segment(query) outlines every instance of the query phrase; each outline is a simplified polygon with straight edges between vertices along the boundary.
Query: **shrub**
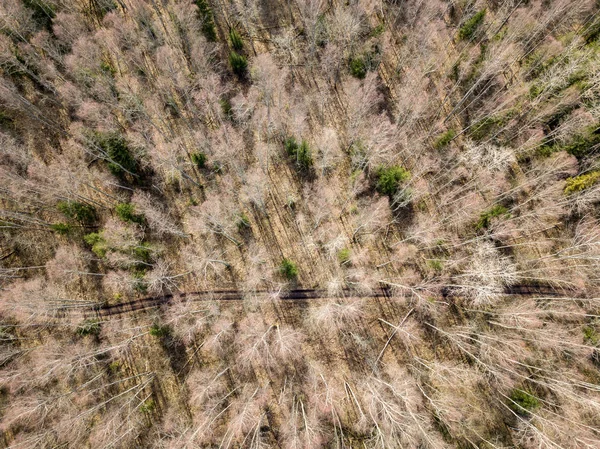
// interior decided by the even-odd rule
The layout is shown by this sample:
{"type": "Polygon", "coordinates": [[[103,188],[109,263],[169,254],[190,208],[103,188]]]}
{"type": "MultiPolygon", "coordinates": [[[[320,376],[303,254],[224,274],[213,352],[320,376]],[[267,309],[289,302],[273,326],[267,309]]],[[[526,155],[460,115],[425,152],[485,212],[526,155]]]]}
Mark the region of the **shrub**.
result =
{"type": "Polygon", "coordinates": [[[504,215],[508,215],[508,209],[501,205],[496,205],[481,214],[479,219],[475,226],[476,229],[478,230],[489,227],[492,218],[498,217],[504,215]]]}
{"type": "Polygon", "coordinates": [[[106,242],[100,233],[91,233],[84,236],[84,241],[93,247],[91,249],[97,256],[101,258],[105,257],[108,248],[107,247],[106,242]]]}
{"type": "Polygon", "coordinates": [[[351,59],[349,64],[350,70],[351,75],[359,79],[364,79],[367,73],[367,67],[364,59],[360,57],[356,57],[351,59]]]}
{"type": "Polygon", "coordinates": [[[133,248],[131,252],[132,256],[136,258],[140,262],[136,268],[144,270],[147,268],[147,264],[150,264],[152,261],[152,249],[148,243],[141,243],[133,248]]]}
{"type": "Polygon", "coordinates": [[[296,264],[290,260],[286,258],[284,258],[281,263],[280,268],[280,274],[284,277],[289,280],[293,280],[297,278],[298,273],[298,269],[296,264]]]}
{"type": "Polygon", "coordinates": [[[224,164],[220,161],[214,161],[212,164],[212,170],[214,173],[219,174],[223,173],[224,168],[224,164]]]}
{"type": "Polygon", "coordinates": [[[202,23],[201,30],[204,35],[208,41],[212,42],[216,41],[217,36],[216,29],[214,22],[213,15],[212,11],[207,0],[195,0],[194,4],[195,3],[198,8],[198,17],[202,23]]]}
{"type": "Polygon", "coordinates": [[[541,84],[537,83],[535,83],[530,86],[529,93],[529,97],[530,99],[534,99],[536,98],[543,92],[544,88],[541,84]]]}
{"type": "Polygon", "coordinates": [[[229,61],[233,71],[236,75],[240,77],[244,76],[247,70],[248,65],[247,60],[245,56],[241,55],[234,51],[231,51],[229,57],[229,61]]]}
{"type": "Polygon", "coordinates": [[[147,399],[140,407],[140,411],[143,413],[151,413],[155,410],[156,406],[155,400],[151,399],[147,399]]]}
{"type": "Polygon", "coordinates": [[[381,167],[377,172],[377,181],[376,188],[379,193],[384,195],[393,196],[397,191],[400,183],[409,179],[410,175],[409,171],[400,166],[394,166],[386,168],[381,167]]]}
{"type": "Polygon", "coordinates": [[[294,157],[297,151],[298,145],[294,137],[289,137],[289,138],[285,140],[284,144],[287,154],[294,157]]]}
{"type": "Polygon", "coordinates": [[[200,169],[204,168],[206,164],[207,158],[206,154],[201,152],[196,152],[191,154],[191,159],[194,164],[200,169]]]}
{"type": "Polygon", "coordinates": [[[583,37],[585,40],[586,44],[591,44],[597,40],[600,36],[600,19],[597,19],[585,29],[583,33],[583,37]]]}
{"type": "Polygon", "coordinates": [[[63,223],[57,223],[50,225],[50,226],[52,230],[61,235],[66,235],[71,231],[71,227],[69,224],[63,223]]]}
{"type": "Polygon", "coordinates": [[[509,407],[516,413],[523,415],[528,415],[532,411],[539,407],[540,403],[538,399],[528,391],[520,389],[514,389],[509,396],[510,398],[509,407]]]}
{"type": "Polygon", "coordinates": [[[298,150],[296,157],[296,162],[300,169],[306,171],[310,169],[313,164],[312,153],[306,140],[303,140],[298,150]]]}
{"type": "Polygon", "coordinates": [[[600,170],[596,170],[589,173],[566,179],[566,185],[564,191],[567,194],[569,194],[587,189],[597,183],[600,179],[600,170]]]}
{"type": "Polygon", "coordinates": [[[246,229],[250,229],[251,228],[251,224],[249,219],[247,215],[243,212],[238,215],[237,223],[236,224],[239,231],[242,231],[246,229]]]}
{"type": "Polygon", "coordinates": [[[351,252],[349,248],[344,248],[340,250],[339,250],[337,254],[337,256],[338,260],[341,265],[348,264],[350,261],[351,252]]]}
{"type": "Polygon", "coordinates": [[[127,142],[123,137],[115,133],[96,133],[93,140],[96,145],[101,148],[103,152],[103,156],[108,157],[108,167],[112,174],[123,179],[128,173],[136,175],[139,168],[138,163],[132,155],[127,142]]]}
{"type": "Polygon", "coordinates": [[[434,148],[439,149],[437,150],[441,149],[446,146],[454,139],[456,135],[456,131],[454,129],[450,129],[448,130],[437,137],[434,143],[434,148]]]}
{"type": "Polygon", "coordinates": [[[586,156],[600,146],[600,127],[596,125],[588,127],[580,134],[574,137],[568,144],[564,145],[555,144],[553,145],[545,145],[538,151],[541,155],[546,156],[559,151],[565,151],[574,156],[580,159],[586,156]]]}
{"type": "Polygon", "coordinates": [[[108,367],[111,373],[115,373],[118,372],[122,365],[123,364],[119,361],[118,360],[111,362],[108,366],[108,367]]]}
{"type": "Polygon", "coordinates": [[[240,52],[243,48],[243,41],[241,37],[238,32],[234,29],[232,28],[229,32],[229,38],[231,46],[234,50],[240,52]]]}
{"type": "Polygon", "coordinates": [[[224,98],[223,98],[219,100],[219,101],[223,114],[229,119],[233,119],[233,111],[231,103],[228,99],[224,98]]]}
{"type": "Polygon", "coordinates": [[[595,346],[596,345],[600,342],[600,336],[593,327],[589,326],[585,326],[583,329],[584,338],[584,342],[589,343],[595,346]]]}
{"type": "Polygon", "coordinates": [[[513,112],[511,111],[501,116],[490,116],[476,122],[470,127],[469,131],[469,135],[472,139],[477,140],[482,140],[498,128],[505,125],[513,114],[513,112]]]}
{"type": "Polygon", "coordinates": [[[83,336],[92,335],[97,336],[100,332],[100,324],[98,320],[92,319],[90,320],[86,320],[78,326],[76,331],[78,335],[83,336]]]}
{"type": "Polygon", "coordinates": [[[88,204],[72,201],[60,201],[57,203],[57,207],[60,212],[67,217],[78,221],[84,224],[90,224],[96,221],[97,217],[95,208],[88,204]]]}
{"type": "Polygon", "coordinates": [[[372,37],[377,37],[383,34],[385,30],[385,25],[382,23],[372,29],[369,35],[372,37]]]}
{"type": "Polygon", "coordinates": [[[134,290],[142,294],[146,294],[148,290],[148,285],[144,278],[144,274],[145,270],[141,269],[133,268],[132,275],[135,280],[135,282],[133,286],[134,290]]]}
{"type": "Polygon", "coordinates": [[[289,156],[293,157],[297,166],[300,170],[304,172],[308,172],[313,165],[312,153],[308,144],[307,140],[302,140],[300,146],[296,141],[294,137],[290,137],[283,143],[289,156]]]}
{"type": "Polygon", "coordinates": [[[114,77],[117,72],[117,70],[112,64],[110,61],[102,61],[100,64],[100,69],[111,76],[114,77]]]}
{"type": "Polygon", "coordinates": [[[477,30],[483,21],[486,13],[486,9],[485,8],[478,12],[472,17],[465,22],[461,27],[458,34],[459,38],[463,40],[470,40],[474,35],[477,30]]]}
{"type": "Polygon", "coordinates": [[[165,325],[161,325],[157,323],[154,323],[150,328],[149,333],[153,336],[159,338],[167,337],[171,335],[171,330],[169,326],[165,325]]]}
{"type": "Polygon", "coordinates": [[[120,203],[115,206],[115,211],[117,215],[122,221],[140,224],[143,224],[145,220],[144,216],[141,214],[136,214],[135,209],[133,205],[129,203],[120,203]]]}
{"type": "Polygon", "coordinates": [[[427,265],[435,271],[442,271],[443,267],[443,261],[439,259],[431,259],[427,260],[427,265]]]}

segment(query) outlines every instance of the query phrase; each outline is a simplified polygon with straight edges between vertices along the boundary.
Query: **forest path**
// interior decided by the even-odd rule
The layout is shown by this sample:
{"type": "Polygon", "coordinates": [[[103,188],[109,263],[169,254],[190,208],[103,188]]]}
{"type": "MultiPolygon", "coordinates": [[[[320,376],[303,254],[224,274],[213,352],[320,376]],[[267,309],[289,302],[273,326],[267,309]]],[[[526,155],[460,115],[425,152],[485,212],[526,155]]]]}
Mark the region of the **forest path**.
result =
{"type": "MultiPolygon", "coordinates": [[[[248,295],[238,290],[231,289],[227,290],[219,290],[184,292],[172,294],[167,294],[136,299],[131,301],[115,304],[104,304],[92,308],[100,317],[125,314],[167,305],[175,299],[189,298],[193,301],[242,301],[248,295]]],[[[277,296],[277,300],[284,301],[302,301],[335,298],[386,298],[394,296],[389,287],[380,287],[379,289],[366,293],[361,293],[351,289],[344,289],[335,297],[323,289],[293,289],[282,292],[277,296]]],[[[504,295],[524,296],[538,295],[543,296],[562,296],[566,293],[565,289],[557,289],[549,285],[539,284],[519,284],[505,288],[504,295]]],[[[253,295],[262,295],[266,296],[273,295],[273,291],[254,291],[253,295]]],[[[444,296],[452,296],[451,292],[444,296]]]]}

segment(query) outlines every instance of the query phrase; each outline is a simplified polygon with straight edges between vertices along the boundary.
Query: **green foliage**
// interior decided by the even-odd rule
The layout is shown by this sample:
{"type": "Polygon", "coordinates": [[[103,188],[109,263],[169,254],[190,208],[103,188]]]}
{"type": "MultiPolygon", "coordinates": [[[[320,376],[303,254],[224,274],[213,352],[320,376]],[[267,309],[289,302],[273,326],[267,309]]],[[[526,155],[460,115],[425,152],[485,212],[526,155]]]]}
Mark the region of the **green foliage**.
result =
{"type": "Polygon", "coordinates": [[[534,99],[538,97],[543,91],[544,89],[542,85],[538,83],[535,83],[530,86],[529,93],[529,97],[530,99],[534,99]]]}
{"type": "Polygon", "coordinates": [[[486,13],[486,9],[484,8],[469,19],[463,24],[459,30],[458,36],[462,40],[470,40],[475,34],[475,33],[483,21],[486,13]]]}
{"type": "Polygon", "coordinates": [[[101,258],[105,257],[108,248],[105,240],[100,233],[91,233],[84,236],[84,241],[91,246],[91,250],[99,257],[101,258]]]}
{"type": "Polygon", "coordinates": [[[520,389],[514,389],[510,395],[509,407],[516,413],[525,416],[530,412],[536,409],[540,406],[539,400],[532,394],[528,391],[520,389]]]}
{"type": "Polygon", "coordinates": [[[480,52],[476,59],[468,66],[467,66],[469,70],[463,81],[464,85],[471,85],[477,79],[482,75],[482,69],[484,69],[484,65],[488,51],[487,52],[488,47],[487,44],[483,42],[479,44],[479,48],[480,52]]]}
{"type": "Polygon", "coordinates": [[[195,0],[194,2],[198,8],[198,17],[202,23],[201,30],[204,35],[208,41],[212,42],[216,41],[217,37],[216,29],[213,16],[212,10],[207,0],[195,0]]]}
{"type": "Polygon", "coordinates": [[[287,154],[295,159],[295,163],[299,170],[306,173],[310,170],[313,165],[312,153],[309,146],[307,141],[303,140],[299,145],[293,136],[285,140],[284,144],[287,154]]]}
{"type": "Polygon", "coordinates": [[[578,158],[581,158],[587,155],[594,149],[600,145],[600,127],[594,126],[586,129],[585,133],[577,136],[567,145],[560,148],[564,150],[578,158]]]}
{"type": "Polygon", "coordinates": [[[576,86],[580,91],[584,91],[588,85],[586,81],[587,79],[587,75],[585,71],[581,69],[570,75],[567,81],[565,88],[572,86],[576,86]]]}
{"type": "Polygon", "coordinates": [[[223,98],[219,100],[219,102],[223,113],[230,121],[233,117],[233,112],[231,103],[227,98],[223,98]]]}
{"type": "Polygon", "coordinates": [[[241,55],[234,51],[231,51],[229,55],[229,62],[234,73],[235,74],[240,77],[243,77],[246,73],[248,65],[247,60],[245,56],[241,55]]]}
{"type": "Polygon", "coordinates": [[[100,65],[100,69],[104,72],[108,74],[113,77],[116,73],[116,69],[112,64],[110,61],[107,61],[103,60],[100,65]]]}
{"type": "Polygon", "coordinates": [[[57,233],[61,235],[66,235],[70,233],[71,229],[72,229],[70,225],[66,223],[56,223],[51,225],[50,224],[51,229],[57,233]]]}
{"type": "Polygon", "coordinates": [[[143,269],[147,268],[147,264],[150,264],[152,261],[152,249],[149,243],[142,243],[134,247],[131,252],[133,257],[135,257],[140,263],[137,269],[143,269]]]}
{"type": "Polygon", "coordinates": [[[349,248],[344,248],[340,250],[339,250],[337,254],[337,257],[340,264],[343,265],[350,263],[351,252],[349,248]]]}
{"type": "Polygon", "coordinates": [[[361,57],[357,57],[350,59],[349,66],[351,75],[359,79],[364,79],[367,73],[367,66],[365,60],[361,57]]]}
{"type": "Polygon", "coordinates": [[[470,137],[475,140],[478,141],[482,140],[489,136],[494,129],[503,126],[507,123],[510,118],[512,114],[509,113],[502,116],[490,116],[476,122],[471,126],[468,132],[470,137]]]}
{"type": "Polygon", "coordinates": [[[451,67],[449,72],[447,76],[451,80],[456,83],[459,80],[460,76],[460,68],[461,62],[460,57],[451,67]]]}
{"type": "Polygon", "coordinates": [[[141,412],[146,413],[151,413],[155,410],[156,406],[155,400],[151,399],[147,399],[139,408],[141,412]]]}
{"type": "Polygon", "coordinates": [[[478,230],[485,228],[488,228],[490,224],[492,219],[504,215],[509,215],[508,209],[501,205],[496,205],[486,211],[482,212],[478,221],[474,227],[478,230]]]}
{"type": "Polygon", "coordinates": [[[372,37],[378,37],[384,33],[385,29],[385,25],[382,23],[378,25],[371,30],[370,35],[372,37]]]}
{"type": "Polygon", "coordinates": [[[568,194],[581,191],[586,189],[592,186],[597,183],[600,179],[600,170],[596,170],[586,174],[580,175],[576,177],[571,177],[566,180],[566,185],[564,191],[567,195],[568,194]]]}
{"type": "Polygon", "coordinates": [[[293,280],[297,278],[298,274],[298,269],[296,264],[292,261],[286,258],[284,258],[281,263],[280,268],[280,274],[284,277],[289,280],[293,280]]]}
{"type": "Polygon", "coordinates": [[[296,155],[297,160],[296,162],[300,169],[306,171],[312,167],[313,163],[312,154],[307,141],[303,139],[301,144],[296,155]]]}
{"type": "Polygon", "coordinates": [[[117,360],[118,361],[114,361],[109,364],[108,367],[111,373],[115,373],[118,372],[121,367],[122,363],[121,362],[117,360]]]}
{"type": "Polygon", "coordinates": [[[214,173],[219,174],[223,173],[224,167],[224,166],[222,162],[217,160],[212,163],[212,170],[214,173]]]}
{"type": "Polygon", "coordinates": [[[591,44],[597,41],[600,36],[600,18],[595,18],[597,19],[585,29],[582,35],[585,40],[586,44],[591,44]]]}
{"type": "Polygon", "coordinates": [[[117,177],[124,179],[128,173],[136,175],[139,169],[139,164],[133,156],[126,140],[121,136],[115,133],[98,133],[93,136],[94,143],[102,150],[103,156],[108,158],[108,169],[117,177]]]}
{"type": "Polygon", "coordinates": [[[528,69],[528,79],[536,79],[545,72],[551,67],[562,59],[555,56],[551,56],[544,60],[546,56],[546,51],[540,50],[532,53],[525,59],[525,63],[528,69]]]}
{"type": "Polygon", "coordinates": [[[97,218],[96,212],[95,208],[91,205],[83,203],[72,201],[59,201],[57,204],[57,208],[62,214],[71,219],[76,220],[83,224],[91,224],[95,222],[97,218]]]}
{"type": "Polygon", "coordinates": [[[232,28],[229,32],[229,39],[231,47],[236,51],[240,52],[243,48],[243,41],[240,35],[236,30],[232,28]]]}
{"type": "Polygon", "coordinates": [[[123,221],[132,223],[143,224],[145,221],[145,217],[141,214],[136,214],[134,205],[130,203],[120,203],[115,206],[115,211],[118,217],[123,221]]]}
{"type": "MultiPolygon", "coordinates": [[[[565,82],[554,86],[546,84],[536,79],[537,77],[530,73],[530,77],[534,80],[529,89],[529,99],[535,99],[545,92],[547,96],[555,96],[566,89],[572,86],[576,86],[581,92],[587,88],[587,74],[584,69],[580,69],[569,75],[565,82]]],[[[539,73],[540,75],[550,67],[556,64],[556,59],[550,58],[549,62],[546,63],[534,68],[531,73],[539,73]]],[[[568,59],[562,59],[560,66],[563,68],[568,61],[568,59]]]]}
{"type": "Polygon", "coordinates": [[[95,336],[99,335],[101,329],[100,321],[93,319],[89,319],[91,320],[86,320],[78,326],[76,331],[78,335],[82,336],[86,336],[91,335],[95,336]]]}
{"type": "Polygon", "coordinates": [[[195,152],[190,155],[192,162],[200,169],[205,168],[207,157],[205,153],[201,152],[195,152]]]}
{"type": "Polygon", "coordinates": [[[397,191],[400,183],[410,179],[410,172],[401,166],[392,166],[386,168],[382,167],[377,170],[377,179],[376,188],[379,193],[384,195],[393,196],[397,191]]]}
{"type": "Polygon", "coordinates": [[[593,327],[589,326],[585,326],[583,329],[584,338],[584,342],[588,343],[595,346],[600,342],[600,336],[593,327]]]}
{"type": "Polygon", "coordinates": [[[448,130],[437,137],[434,143],[434,148],[439,149],[437,150],[441,149],[446,146],[454,139],[456,135],[456,131],[454,129],[450,129],[448,130]]]}
{"type": "Polygon", "coordinates": [[[580,159],[586,156],[599,146],[600,146],[600,128],[594,126],[586,129],[583,133],[576,136],[568,143],[564,145],[558,144],[545,144],[540,147],[537,152],[540,156],[547,157],[556,152],[561,151],[565,151],[580,159]]]}
{"type": "Polygon", "coordinates": [[[102,236],[98,233],[91,233],[84,236],[84,241],[90,245],[93,245],[103,240],[102,236]]]}
{"type": "Polygon", "coordinates": [[[153,336],[158,338],[162,338],[167,337],[171,335],[171,329],[169,326],[165,325],[161,325],[157,323],[154,323],[150,328],[149,333],[153,336]]]}
{"type": "Polygon", "coordinates": [[[298,145],[294,137],[289,137],[289,138],[285,140],[284,144],[286,151],[288,155],[293,156],[295,155],[297,151],[298,145]]]}
{"type": "Polygon", "coordinates": [[[439,259],[431,259],[427,260],[427,265],[434,270],[440,272],[438,271],[442,271],[443,267],[443,261],[439,259]]]}
{"type": "Polygon", "coordinates": [[[144,278],[144,274],[145,270],[141,269],[134,268],[132,272],[133,277],[135,280],[134,287],[133,285],[134,290],[138,292],[143,294],[147,293],[148,289],[148,287],[147,283],[144,278]]]}
{"type": "Polygon", "coordinates": [[[238,215],[236,224],[238,229],[240,232],[251,228],[251,224],[249,219],[247,215],[243,212],[242,212],[238,215]]]}

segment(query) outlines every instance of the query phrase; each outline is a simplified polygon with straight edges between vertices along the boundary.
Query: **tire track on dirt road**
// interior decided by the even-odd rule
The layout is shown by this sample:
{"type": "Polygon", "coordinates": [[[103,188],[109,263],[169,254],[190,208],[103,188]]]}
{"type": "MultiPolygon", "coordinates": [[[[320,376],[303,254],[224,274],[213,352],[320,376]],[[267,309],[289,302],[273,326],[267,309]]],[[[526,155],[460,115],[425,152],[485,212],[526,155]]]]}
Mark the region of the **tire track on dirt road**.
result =
{"type": "MultiPolygon", "coordinates": [[[[248,295],[236,289],[227,289],[224,290],[196,291],[145,297],[117,304],[98,304],[91,308],[101,317],[116,315],[120,315],[167,305],[177,299],[190,298],[193,302],[212,301],[243,301],[248,295]]],[[[323,289],[293,289],[280,293],[275,299],[279,301],[305,301],[332,298],[385,298],[393,296],[390,287],[380,287],[379,289],[366,293],[361,293],[351,289],[343,289],[340,295],[333,296],[323,289]]],[[[564,289],[558,290],[552,286],[540,284],[520,284],[505,288],[504,294],[514,296],[530,296],[535,295],[552,297],[561,296],[569,292],[564,289]]],[[[265,290],[252,292],[255,295],[270,296],[273,292],[265,290]]],[[[452,291],[442,288],[442,296],[453,297],[452,291]]]]}

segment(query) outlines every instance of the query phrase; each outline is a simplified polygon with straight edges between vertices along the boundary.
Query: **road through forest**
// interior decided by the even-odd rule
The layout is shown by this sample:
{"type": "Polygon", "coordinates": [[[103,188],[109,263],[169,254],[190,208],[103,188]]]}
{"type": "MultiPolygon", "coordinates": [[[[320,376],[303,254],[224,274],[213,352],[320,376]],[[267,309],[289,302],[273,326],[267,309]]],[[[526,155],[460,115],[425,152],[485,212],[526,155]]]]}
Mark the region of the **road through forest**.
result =
{"type": "MultiPolygon", "coordinates": [[[[153,308],[168,304],[177,298],[189,298],[193,301],[242,301],[248,295],[235,289],[219,290],[184,292],[174,294],[170,293],[157,296],[152,296],[115,304],[105,304],[92,306],[99,316],[119,315],[153,308]]],[[[347,297],[379,298],[392,296],[391,287],[382,287],[368,293],[361,293],[351,289],[343,289],[341,295],[333,296],[323,289],[294,289],[283,291],[277,296],[277,300],[284,301],[303,301],[332,298],[347,297]]],[[[558,289],[549,285],[537,284],[521,284],[508,287],[504,290],[505,295],[526,296],[536,295],[545,296],[562,296],[567,293],[564,288],[558,289]]],[[[269,295],[274,292],[266,291],[254,291],[253,295],[269,295]]],[[[452,296],[451,290],[443,288],[444,296],[452,296]]]]}

